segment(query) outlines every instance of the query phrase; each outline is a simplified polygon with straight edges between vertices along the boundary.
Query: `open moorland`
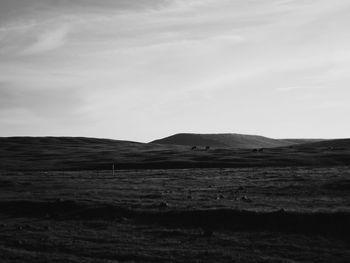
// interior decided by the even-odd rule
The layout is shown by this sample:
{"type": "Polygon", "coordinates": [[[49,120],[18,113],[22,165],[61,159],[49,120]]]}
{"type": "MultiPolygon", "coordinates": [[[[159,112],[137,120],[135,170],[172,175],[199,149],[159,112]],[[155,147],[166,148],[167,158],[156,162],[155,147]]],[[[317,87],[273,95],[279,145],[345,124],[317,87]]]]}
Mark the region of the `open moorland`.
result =
{"type": "Polygon", "coordinates": [[[84,138],[1,138],[0,155],[1,166],[0,179],[0,262],[350,262],[350,183],[349,140],[311,142],[275,148],[253,149],[242,149],[211,147],[207,150],[200,147],[194,150],[187,146],[151,144],[84,138]],[[113,163],[117,169],[114,174],[110,167],[113,163]]]}
{"type": "Polygon", "coordinates": [[[0,230],[0,254],[3,262],[348,262],[350,258],[350,167],[331,168],[274,168],[151,170],[119,171],[113,176],[110,171],[48,172],[5,172],[1,174],[0,230]]]}
{"type": "MultiPolygon", "coordinates": [[[[215,168],[254,167],[309,166],[313,167],[338,166],[350,165],[350,139],[343,139],[306,143],[297,143],[293,142],[287,146],[268,148],[256,148],[252,146],[263,145],[261,140],[257,143],[255,139],[239,144],[248,148],[234,148],[226,146],[211,146],[207,151],[204,146],[199,146],[194,149],[188,145],[174,145],[151,143],[141,143],[104,139],[72,137],[14,137],[6,138],[2,137],[0,141],[0,170],[10,170],[14,171],[27,170],[47,171],[58,170],[110,170],[113,164],[119,169],[165,169],[188,168],[215,168]]],[[[270,141],[266,144],[271,145],[270,141]]]]}

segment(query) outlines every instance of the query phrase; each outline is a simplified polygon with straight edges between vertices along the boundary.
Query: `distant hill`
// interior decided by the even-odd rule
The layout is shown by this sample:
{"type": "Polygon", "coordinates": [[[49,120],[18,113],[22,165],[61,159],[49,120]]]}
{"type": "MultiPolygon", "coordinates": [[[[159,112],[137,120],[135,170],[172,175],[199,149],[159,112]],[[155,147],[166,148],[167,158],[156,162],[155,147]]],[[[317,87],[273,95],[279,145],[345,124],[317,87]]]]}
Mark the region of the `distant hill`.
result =
{"type": "Polygon", "coordinates": [[[204,140],[199,136],[194,136],[195,142],[190,135],[184,138],[189,139],[192,145],[219,145],[206,150],[202,147],[193,150],[187,145],[177,145],[150,143],[141,143],[126,141],[76,137],[12,137],[0,138],[0,176],[2,171],[28,171],[33,170],[37,171],[60,170],[111,170],[114,163],[116,169],[153,169],[237,167],[308,166],[339,166],[350,165],[350,139],[309,142],[301,144],[294,144],[301,141],[288,142],[258,136],[232,135],[230,136],[204,136],[204,140]],[[265,148],[261,151],[244,148],[243,147],[265,148]],[[232,137],[236,138],[236,144],[232,144],[232,137]],[[229,148],[225,145],[236,145],[229,148]],[[286,144],[290,146],[280,146],[286,144]]]}
{"type": "Polygon", "coordinates": [[[161,150],[161,146],[154,146],[143,143],[117,140],[79,137],[0,137],[0,169],[31,169],[35,170],[46,169],[60,170],[69,169],[93,169],[97,167],[100,169],[110,169],[113,163],[133,161],[134,162],[139,162],[145,151],[151,151],[155,148],[161,150]]]}
{"type": "Polygon", "coordinates": [[[274,139],[261,136],[253,135],[233,134],[202,134],[180,133],[161,139],[150,142],[157,144],[176,145],[197,146],[228,147],[244,149],[261,148],[268,148],[281,147],[304,143],[314,142],[320,140],[314,139],[274,139]]]}
{"type": "Polygon", "coordinates": [[[303,144],[312,143],[324,141],[326,139],[280,139],[283,141],[293,144],[303,144]]]}
{"type": "Polygon", "coordinates": [[[296,145],[297,148],[350,148],[350,139],[333,139],[331,140],[323,140],[321,141],[304,143],[299,145],[296,145]]]}

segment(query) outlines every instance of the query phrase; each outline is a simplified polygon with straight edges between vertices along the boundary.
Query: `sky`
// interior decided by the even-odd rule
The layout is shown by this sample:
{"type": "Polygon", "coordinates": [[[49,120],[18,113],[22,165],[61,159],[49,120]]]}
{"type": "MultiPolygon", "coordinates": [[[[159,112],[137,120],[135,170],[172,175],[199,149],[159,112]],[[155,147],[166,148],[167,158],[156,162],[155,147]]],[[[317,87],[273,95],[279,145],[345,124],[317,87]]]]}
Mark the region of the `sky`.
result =
{"type": "Polygon", "coordinates": [[[350,36],[350,0],[100,0],[0,0],[0,136],[80,136],[118,139],[145,142],[182,132],[195,133],[235,133],[254,134],[277,138],[346,138],[350,137],[350,36]]]}

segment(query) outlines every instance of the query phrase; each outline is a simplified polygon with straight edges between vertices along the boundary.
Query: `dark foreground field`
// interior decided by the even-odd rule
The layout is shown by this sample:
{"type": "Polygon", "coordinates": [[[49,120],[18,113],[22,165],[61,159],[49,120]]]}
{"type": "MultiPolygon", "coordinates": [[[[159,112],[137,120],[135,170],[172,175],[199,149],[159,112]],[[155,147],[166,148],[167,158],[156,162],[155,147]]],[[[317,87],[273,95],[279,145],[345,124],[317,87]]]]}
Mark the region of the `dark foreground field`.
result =
{"type": "Polygon", "coordinates": [[[114,176],[108,171],[53,172],[2,172],[0,178],[0,262],[350,262],[350,166],[328,168],[304,168],[300,167],[284,168],[199,169],[169,170],[121,170],[114,176]]]}

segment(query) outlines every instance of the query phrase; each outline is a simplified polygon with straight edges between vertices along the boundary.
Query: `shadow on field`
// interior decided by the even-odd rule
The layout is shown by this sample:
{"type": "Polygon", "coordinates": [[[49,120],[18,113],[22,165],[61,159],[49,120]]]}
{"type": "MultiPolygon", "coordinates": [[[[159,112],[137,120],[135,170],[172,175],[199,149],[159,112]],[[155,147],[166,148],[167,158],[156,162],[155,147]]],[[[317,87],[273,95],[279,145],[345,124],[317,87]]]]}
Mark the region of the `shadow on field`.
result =
{"type": "Polygon", "coordinates": [[[329,234],[348,239],[350,235],[350,213],[346,212],[314,212],[310,213],[294,212],[281,210],[273,212],[258,212],[241,210],[223,209],[195,210],[169,210],[165,208],[144,211],[125,208],[104,204],[96,204],[80,203],[70,200],[59,200],[50,202],[20,201],[4,201],[0,202],[0,209],[3,214],[7,214],[18,217],[42,217],[57,220],[94,220],[98,219],[105,220],[131,220],[139,224],[156,224],[168,227],[184,228],[189,227],[200,227],[209,233],[216,230],[229,229],[235,231],[268,231],[302,233],[329,234]]]}

